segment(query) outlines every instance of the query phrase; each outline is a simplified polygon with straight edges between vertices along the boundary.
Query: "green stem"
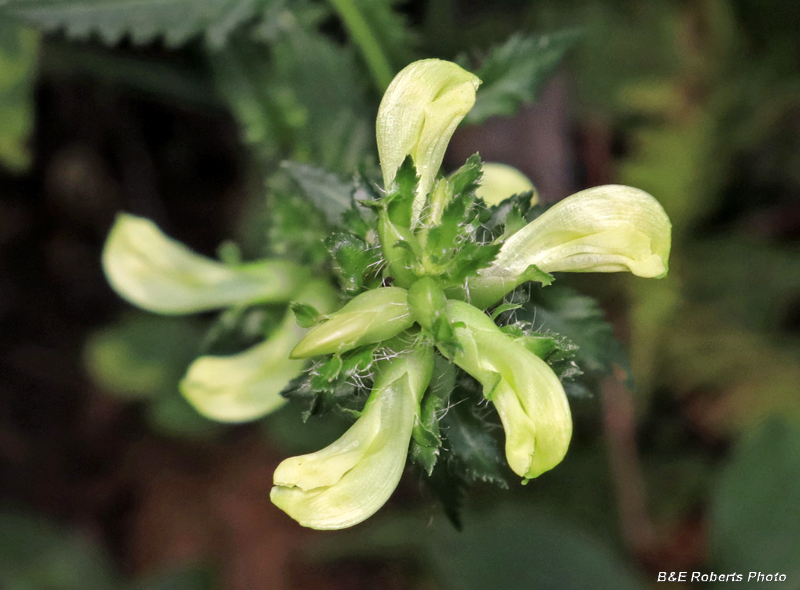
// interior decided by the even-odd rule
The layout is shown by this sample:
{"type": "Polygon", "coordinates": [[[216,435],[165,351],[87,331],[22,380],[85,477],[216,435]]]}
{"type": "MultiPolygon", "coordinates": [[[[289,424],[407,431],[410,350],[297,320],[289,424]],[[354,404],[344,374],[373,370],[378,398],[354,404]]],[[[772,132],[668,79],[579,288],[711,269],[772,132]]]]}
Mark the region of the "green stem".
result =
{"type": "Polygon", "coordinates": [[[351,35],[353,40],[361,51],[376,83],[381,92],[385,91],[392,79],[393,75],[392,68],[377,39],[370,28],[367,22],[352,0],[329,0],[331,5],[335,8],[351,35]]]}

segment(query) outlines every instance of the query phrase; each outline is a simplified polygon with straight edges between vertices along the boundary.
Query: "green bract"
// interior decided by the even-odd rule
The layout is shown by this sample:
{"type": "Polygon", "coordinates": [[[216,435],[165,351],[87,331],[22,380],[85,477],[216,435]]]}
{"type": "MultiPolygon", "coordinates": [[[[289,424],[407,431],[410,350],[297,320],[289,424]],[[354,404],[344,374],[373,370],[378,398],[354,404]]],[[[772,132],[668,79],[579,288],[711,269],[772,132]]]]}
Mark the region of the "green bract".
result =
{"type": "Polygon", "coordinates": [[[412,63],[401,71],[393,80],[386,91],[379,108],[376,126],[377,143],[384,183],[387,189],[392,186],[399,168],[407,156],[411,156],[420,179],[414,219],[418,218],[425,197],[432,187],[451,137],[457,126],[475,103],[475,94],[480,82],[477,77],[453,63],[436,59],[427,59],[412,63]]]}
{"type": "Polygon", "coordinates": [[[653,197],[632,187],[599,187],[573,195],[533,219],[533,185],[517,171],[501,165],[482,166],[477,154],[446,179],[438,175],[442,156],[456,125],[471,107],[479,80],[456,65],[436,60],[423,60],[406,67],[389,86],[378,113],[377,136],[385,190],[360,203],[378,213],[370,217],[351,212],[358,230],[338,232],[333,252],[345,290],[366,289],[311,330],[292,352],[293,359],[327,354],[286,395],[311,401],[310,413],[332,407],[352,412],[364,407],[359,419],[341,439],[321,452],[285,460],[276,471],[271,500],[304,526],[326,529],[348,527],[372,515],[388,498],[399,480],[411,441],[411,457],[431,476],[463,463],[467,477],[503,482],[503,476],[484,467],[495,458],[474,462],[458,455],[489,446],[483,457],[493,457],[491,435],[473,429],[486,422],[462,403],[478,403],[468,386],[471,375],[496,409],[504,430],[506,463],[526,481],[555,467],[567,453],[572,431],[571,413],[562,381],[581,372],[572,362],[576,346],[558,334],[536,333],[531,325],[519,322],[499,327],[492,318],[520,305],[501,304],[490,318],[484,310],[497,304],[510,291],[530,280],[549,286],[556,271],[603,272],[626,270],[648,278],[666,274],[670,243],[670,222],[653,197]],[[345,259],[339,253],[343,243],[360,255],[345,259]],[[447,466],[437,471],[438,456],[448,452],[447,466]],[[372,386],[365,406],[358,393],[372,386]],[[450,396],[460,398],[449,407],[450,396]]]}
{"type": "Polygon", "coordinates": [[[399,340],[387,344],[386,359],[377,363],[375,384],[361,416],[341,438],[321,451],[285,460],[276,468],[271,498],[274,503],[302,525],[318,529],[339,529],[357,524],[375,513],[388,499],[400,480],[405,464],[412,432],[422,396],[430,381],[433,364],[433,351],[428,343],[399,340]]]}

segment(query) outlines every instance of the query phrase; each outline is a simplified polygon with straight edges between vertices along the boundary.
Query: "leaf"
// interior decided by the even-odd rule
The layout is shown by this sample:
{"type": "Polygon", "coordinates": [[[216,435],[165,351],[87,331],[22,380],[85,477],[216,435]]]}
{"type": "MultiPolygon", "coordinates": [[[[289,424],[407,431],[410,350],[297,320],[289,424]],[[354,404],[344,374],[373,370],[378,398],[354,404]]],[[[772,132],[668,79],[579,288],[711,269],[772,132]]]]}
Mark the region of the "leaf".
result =
{"type": "Polygon", "coordinates": [[[516,34],[510,37],[504,44],[494,48],[485,59],[476,73],[483,83],[477,95],[475,106],[465,118],[465,123],[478,124],[493,116],[514,114],[521,104],[532,102],[537,99],[546,80],[554,71],[567,51],[581,38],[582,34],[574,30],[540,35],[528,35],[516,34]]]}
{"type": "Polygon", "coordinates": [[[457,284],[462,283],[466,278],[477,275],[478,271],[491,265],[501,248],[502,244],[481,244],[474,242],[467,242],[456,254],[448,265],[448,269],[446,275],[451,282],[457,284]]]}
{"type": "Polygon", "coordinates": [[[292,161],[284,161],[281,165],[300,186],[315,206],[324,212],[329,224],[335,226],[341,225],[343,213],[351,207],[355,186],[349,182],[343,182],[336,174],[328,172],[315,166],[292,161]]]}
{"type": "Polygon", "coordinates": [[[452,192],[453,195],[474,194],[478,187],[482,176],[482,164],[479,153],[476,153],[469,157],[464,164],[457,171],[452,174],[448,180],[448,187],[452,192]]]}
{"type": "Polygon", "coordinates": [[[178,395],[178,382],[196,353],[202,331],[193,320],[160,316],[136,312],[93,334],[84,348],[83,357],[86,368],[95,383],[110,393],[125,399],[141,399],[157,397],[164,395],[178,395]]]}
{"type": "Polygon", "coordinates": [[[376,111],[367,97],[368,84],[363,73],[357,65],[353,49],[333,42],[313,27],[303,23],[294,13],[280,21],[286,25],[271,45],[272,53],[273,75],[263,82],[270,85],[270,95],[283,112],[289,109],[293,119],[285,121],[291,131],[292,159],[313,162],[326,170],[352,174],[361,165],[371,161],[374,148],[374,126],[376,111]]]}
{"type": "Polygon", "coordinates": [[[468,513],[467,525],[461,533],[440,525],[419,536],[419,542],[423,544],[427,558],[436,573],[439,581],[459,590],[483,590],[489,588],[508,590],[560,590],[570,588],[591,588],[595,590],[642,590],[643,586],[637,581],[635,575],[627,569],[622,558],[608,549],[608,543],[547,514],[542,509],[526,505],[505,504],[487,511],[468,513]]]}
{"type": "Polygon", "coordinates": [[[335,271],[342,287],[346,293],[353,295],[358,294],[365,285],[365,279],[371,275],[376,276],[380,268],[382,258],[380,248],[372,247],[359,237],[349,233],[341,232],[335,232],[324,241],[333,259],[335,271]]]}
{"type": "Polygon", "coordinates": [[[778,571],[794,584],[800,576],[800,564],[796,558],[800,553],[800,537],[796,534],[800,527],[800,493],[796,482],[800,479],[800,428],[777,417],[764,422],[758,429],[745,434],[737,445],[729,462],[720,475],[717,488],[712,498],[710,532],[713,561],[716,567],[738,570],[744,562],[748,571],[771,573],[778,571]]]}
{"type": "Polygon", "coordinates": [[[33,92],[39,49],[39,36],[35,32],[11,22],[6,21],[0,17],[0,164],[13,171],[22,171],[30,166],[30,157],[27,142],[34,124],[33,92]]]}
{"type": "Polygon", "coordinates": [[[442,429],[451,453],[458,464],[458,469],[463,471],[470,480],[494,483],[502,488],[507,488],[508,485],[498,466],[505,465],[505,458],[499,448],[497,441],[491,433],[494,428],[476,413],[470,398],[455,399],[441,420],[442,429]]]}
{"type": "Polygon", "coordinates": [[[466,483],[463,477],[459,475],[453,467],[452,461],[438,461],[431,473],[424,481],[442,506],[443,511],[454,528],[460,532],[463,528],[462,511],[464,498],[466,494],[466,483]]]}
{"type": "Polygon", "coordinates": [[[572,289],[560,286],[553,286],[547,289],[535,289],[531,291],[531,301],[516,313],[518,318],[533,323],[540,332],[552,332],[565,336],[579,347],[574,356],[578,364],[583,370],[596,376],[604,375],[612,373],[614,365],[620,366],[630,376],[629,363],[621,345],[614,336],[612,326],[605,321],[604,316],[595,299],[579,294],[572,289]]]}
{"type": "Polygon", "coordinates": [[[303,328],[311,328],[317,325],[322,319],[322,317],[318,310],[312,306],[308,304],[297,302],[291,302],[290,308],[294,315],[298,325],[303,328]]]}
{"type": "Polygon", "coordinates": [[[437,354],[435,360],[433,376],[421,404],[419,419],[415,427],[411,445],[411,458],[431,477],[435,466],[437,462],[442,441],[439,424],[440,418],[444,415],[447,402],[455,386],[455,369],[453,364],[437,354]]]}
{"type": "Polygon", "coordinates": [[[162,36],[168,46],[181,45],[193,37],[202,35],[209,46],[216,48],[223,46],[231,32],[240,25],[254,18],[262,10],[266,0],[205,0],[201,3],[194,0],[6,0],[0,7],[0,15],[16,18],[47,31],[64,30],[68,37],[85,39],[94,34],[107,44],[116,44],[127,36],[136,44],[147,44],[162,36]]]}
{"type": "Polygon", "coordinates": [[[383,201],[386,205],[389,218],[394,224],[404,228],[410,228],[411,222],[413,205],[420,179],[411,156],[407,156],[397,171],[391,190],[383,201]]]}
{"type": "Polygon", "coordinates": [[[298,196],[291,180],[285,177],[284,175],[276,174],[268,182],[268,195],[270,212],[267,233],[269,250],[267,254],[275,257],[290,258],[304,264],[320,264],[327,260],[328,253],[323,240],[331,233],[323,214],[307,199],[298,196]]]}
{"type": "Polygon", "coordinates": [[[96,547],[87,543],[76,535],[37,516],[4,510],[0,515],[0,587],[17,590],[40,590],[47,589],[70,590],[112,590],[118,588],[109,558],[96,547]]]}

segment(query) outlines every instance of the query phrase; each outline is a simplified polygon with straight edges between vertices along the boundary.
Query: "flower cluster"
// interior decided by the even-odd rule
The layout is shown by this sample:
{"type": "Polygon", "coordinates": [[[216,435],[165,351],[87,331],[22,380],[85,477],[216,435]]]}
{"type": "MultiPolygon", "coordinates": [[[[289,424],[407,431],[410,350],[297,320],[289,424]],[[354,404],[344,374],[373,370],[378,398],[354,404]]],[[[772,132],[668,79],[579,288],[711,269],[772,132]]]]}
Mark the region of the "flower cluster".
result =
{"type": "Polygon", "coordinates": [[[320,529],[337,529],[355,525],[375,513],[390,497],[403,472],[412,439],[438,453],[438,427],[427,428],[421,408],[446,398],[438,377],[457,366],[480,384],[485,398],[497,409],[505,434],[505,453],[509,467],[525,481],[555,467],[567,453],[572,431],[571,411],[561,382],[530,335],[498,326],[486,312],[524,282],[551,283],[551,272],[629,272],[642,277],[663,277],[667,271],[671,225],[659,203],[645,192],[625,186],[602,186],[579,192],[532,218],[528,211],[537,198],[529,180],[508,166],[481,163],[476,155],[448,178],[439,174],[444,152],[457,125],[473,106],[480,79],[453,63],[431,59],[415,62],[399,72],[385,93],[377,117],[377,140],[385,190],[374,198],[359,200],[372,228],[360,236],[343,237],[331,252],[354,248],[351,259],[366,261],[349,281],[357,294],[333,314],[334,293],[324,281],[312,280],[308,270],[277,259],[230,266],[198,256],[160,233],[149,221],[122,215],[109,238],[104,256],[105,270],[114,289],[135,304],[159,313],[190,313],[223,306],[295,301],[282,324],[260,345],[232,357],[201,357],[191,366],[182,384],[183,394],[204,414],[218,420],[239,421],[257,418],[281,404],[280,392],[315,356],[315,381],[332,388],[342,376],[364,375],[373,385],[356,421],[339,440],[318,452],[285,460],[276,470],[270,499],[302,525],[320,529]],[[306,333],[294,323],[293,310],[306,328],[306,333]]]}

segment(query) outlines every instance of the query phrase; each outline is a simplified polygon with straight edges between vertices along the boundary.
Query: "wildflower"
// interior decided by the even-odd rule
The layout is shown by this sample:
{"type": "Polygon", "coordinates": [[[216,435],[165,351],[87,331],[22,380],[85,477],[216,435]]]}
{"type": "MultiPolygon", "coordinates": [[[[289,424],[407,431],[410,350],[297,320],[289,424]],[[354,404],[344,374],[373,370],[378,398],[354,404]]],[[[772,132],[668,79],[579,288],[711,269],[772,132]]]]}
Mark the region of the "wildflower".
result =
{"type": "Polygon", "coordinates": [[[387,89],[379,108],[376,125],[377,144],[385,188],[390,189],[399,168],[407,156],[411,156],[420,179],[414,210],[412,226],[416,224],[425,198],[433,185],[442,162],[446,148],[457,126],[475,103],[475,94],[480,82],[478,78],[452,62],[435,59],[426,59],[412,63],[397,74],[387,89]]]}
{"type": "Polygon", "coordinates": [[[271,501],[304,526],[319,529],[341,529],[358,524],[372,515],[386,502],[398,484],[405,465],[412,432],[422,396],[430,381],[433,365],[433,352],[430,344],[418,343],[412,345],[399,339],[387,344],[387,348],[398,347],[399,351],[376,363],[377,374],[372,391],[359,418],[342,437],[329,446],[315,453],[287,459],[280,464],[274,473],[274,485],[270,495],[271,501]]]}
{"type": "Polygon", "coordinates": [[[507,462],[514,472],[525,478],[534,478],[557,465],[566,453],[572,433],[571,413],[564,389],[554,371],[540,358],[502,332],[486,314],[465,302],[449,301],[446,315],[455,328],[456,338],[460,346],[452,360],[482,384],[485,397],[493,402],[501,419],[506,437],[505,447],[507,462]]]}

